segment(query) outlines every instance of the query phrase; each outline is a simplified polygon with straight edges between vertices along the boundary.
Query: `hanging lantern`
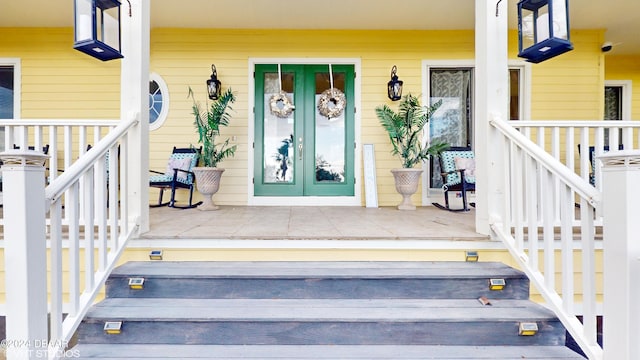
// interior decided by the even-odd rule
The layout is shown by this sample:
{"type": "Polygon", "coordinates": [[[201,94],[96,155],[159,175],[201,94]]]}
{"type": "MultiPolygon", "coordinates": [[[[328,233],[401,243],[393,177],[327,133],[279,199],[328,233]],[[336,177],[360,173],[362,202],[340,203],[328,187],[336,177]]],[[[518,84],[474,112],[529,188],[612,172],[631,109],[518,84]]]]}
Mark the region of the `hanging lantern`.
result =
{"type": "Polygon", "coordinates": [[[391,80],[387,83],[388,91],[388,96],[392,101],[396,101],[401,99],[402,95],[402,91],[403,81],[398,79],[397,72],[397,68],[394,64],[391,71],[391,80]]]}
{"type": "Polygon", "coordinates": [[[105,61],[124,57],[121,53],[120,12],[120,0],[74,0],[75,6],[75,33],[74,48],[100,60],[105,61]]]}
{"type": "Polygon", "coordinates": [[[538,63],[546,60],[571,50],[573,46],[569,38],[570,31],[569,27],[568,0],[520,0],[518,4],[518,23],[519,57],[525,58],[528,62],[538,63]]]}
{"type": "Polygon", "coordinates": [[[207,85],[209,99],[213,100],[217,100],[220,97],[221,93],[221,83],[217,78],[217,73],[216,68],[214,64],[211,65],[212,71],[211,77],[210,79],[206,81],[207,85]]]}

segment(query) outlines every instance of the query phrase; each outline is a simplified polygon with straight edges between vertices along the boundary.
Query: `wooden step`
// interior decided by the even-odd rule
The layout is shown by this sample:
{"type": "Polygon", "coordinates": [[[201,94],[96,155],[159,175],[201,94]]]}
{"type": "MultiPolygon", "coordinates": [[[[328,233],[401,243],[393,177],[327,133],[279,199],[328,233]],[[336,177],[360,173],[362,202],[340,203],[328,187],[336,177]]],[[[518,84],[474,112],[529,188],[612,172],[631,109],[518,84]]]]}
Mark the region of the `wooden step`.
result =
{"type": "Polygon", "coordinates": [[[567,348],[555,346],[398,346],[370,345],[363,346],[319,345],[291,346],[288,345],[274,346],[261,345],[253,346],[184,345],[111,344],[93,344],[89,345],[80,345],[72,350],[75,358],[86,359],[118,360],[123,359],[137,360],[164,359],[251,359],[256,360],[293,359],[308,360],[319,359],[354,359],[365,360],[386,359],[410,360],[427,359],[452,360],[482,360],[486,359],[503,360],[578,360],[583,358],[567,348]]]}
{"type": "Polygon", "coordinates": [[[216,344],[224,345],[414,345],[565,345],[565,329],[548,309],[527,300],[491,300],[492,305],[483,305],[477,300],[457,299],[453,300],[437,299],[169,299],[111,298],[105,300],[90,310],[78,332],[78,343],[216,344]],[[518,336],[519,322],[536,322],[540,331],[534,336],[518,336]],[[103,328],[105,321],[123,321],[122,332],[119,336],[105,334],[103,328]]]}
{"type": "Polygon", "coordinates": [[[115,269],[106,284],[108,297],[159,298],[271,298],[294,299],[333,298],[379,299],[390,298],[423,299],[476,299],[481,296],[499,299],[529,299],[529,281],[523,273],[501,263],[489,262],[273,262],[147,262],[130,262],[115,269]],[[145,277],[144,290],[130,290],[128,284],[129,277],[145,277]],[[501,291],[489,291],[488,283],[491,278],[505,279],[507,286],[501,291]]]}

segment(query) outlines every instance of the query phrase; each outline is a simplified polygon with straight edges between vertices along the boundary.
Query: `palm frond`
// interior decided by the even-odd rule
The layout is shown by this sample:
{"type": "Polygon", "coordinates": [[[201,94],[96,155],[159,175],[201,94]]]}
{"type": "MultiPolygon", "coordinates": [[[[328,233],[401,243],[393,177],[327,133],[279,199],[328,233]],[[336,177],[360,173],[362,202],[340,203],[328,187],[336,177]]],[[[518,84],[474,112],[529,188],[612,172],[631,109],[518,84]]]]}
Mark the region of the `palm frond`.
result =
{"type": "Polygon", "coordinates": [[[192,89],[189,87],[188,97],[193,98],[192,113],[194,117],[194,122],[198,135],[198,142],[203,145],[203,157],[204,166],[211,167],[216,167],[218,162],[234,155],[237,145],[229,146],[229,139],[220,144],[216,143],[216,137],[220,135],[220,128],[228,125],[231,118],[230,112],[232,109],[231,104],[236,100],[235,96],[230,88],[225,91],[218,99],[211,104],[208,110],[202,110],[199,103],[195,99],[192,89]]]}
{"type": "Polygon", "coordinates": [[[387,104],[374,108],[380,123],[387,132],[389,136],[392,147],[391,153],[400,157],[402,161],[402,166],[406,168],[410,168],[436,154],[443,150],[442,146],[447,144],[434,144],[431,146],[423,146],[421,137],[424,129],[433,114],[441,105],[441,101],[427,107],[421,106],[418,98],[409,94],[404,96],[398,106],[398,112],[393,111],[387,104]]]}

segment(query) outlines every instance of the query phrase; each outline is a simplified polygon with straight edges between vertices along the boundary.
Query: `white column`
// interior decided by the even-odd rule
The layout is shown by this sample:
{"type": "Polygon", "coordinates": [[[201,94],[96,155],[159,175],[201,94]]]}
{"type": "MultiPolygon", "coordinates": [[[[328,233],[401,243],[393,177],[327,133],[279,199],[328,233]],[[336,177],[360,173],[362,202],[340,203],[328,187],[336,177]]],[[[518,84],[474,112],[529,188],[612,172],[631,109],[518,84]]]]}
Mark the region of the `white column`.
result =
{"type": "Polygon", "coordinates": [[[640,150],[631,151],[612,151],[599,157],[603,162],[602,176],[603,194],[603,232],[604,270],[604,301],[603,338],[604,360],[631,360],[640,359],[640,342],[638,338],[640,331],[640,220],[638,208],[640,201],[640,150]]]}
{"type": "Polygon", "coordinates": [[[475,110],[474,114],[475,128],[474,146],[476,159],[476,231],[485,235],[490,235],[489,222],[492,217],[503,219],[505,211],[505,187],[503,174],[504,158],[504,151],[498,138],[488,123],[492,117],[497,116],[507,121],[509,117],[508,106],[508,51],[507,1],[496,1],[476,0],[475,21],[475,54],[476,58],[475,71],[475,110]]]}
{"type": "Polygon", "coordinates": [[[45,171],[43,163],[47,156],[37,151],[22,151],[10,153],[6,152],[0,155],[4,163],[2,170],[5,245],[4,252],[6,292],[6,340],[5,347],[8,360],[45,358],[48,334],[47,311],[47,284],[45,218],[45,171]]]}
{"type": "Polygon", "coordinates": [[[130,0],[131,5],[123,2],[122,9],[122,49],[123,55],[121,71],[121,118],[127,118],[135,114],[139,114],[139,124],[133,128],[127,142],[128,146],[127,173],[129,177],[129,183],[127,189],[130,208],[128,212],[129,216],[140,216],[140,232],[146,232],[149,228],[149,186],[148,182],[149,154],[149,70],[150,48],[150,0],[130,0]],[[129,16],[129,6],[131,6],[131,16],[129,16]]]}

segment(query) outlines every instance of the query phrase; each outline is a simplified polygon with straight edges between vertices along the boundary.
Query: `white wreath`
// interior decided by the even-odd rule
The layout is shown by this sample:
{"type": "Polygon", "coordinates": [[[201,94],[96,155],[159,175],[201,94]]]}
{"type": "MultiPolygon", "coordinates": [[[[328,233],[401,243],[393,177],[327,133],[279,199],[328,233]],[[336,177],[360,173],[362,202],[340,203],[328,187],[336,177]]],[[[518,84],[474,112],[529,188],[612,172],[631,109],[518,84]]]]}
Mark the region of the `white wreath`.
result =
{"type": "Polygon", "coordinates": [[[271,114],[281,118],[286,118],[290,116],[295,108],[291,101],[285,92],[281,91],[279,93],[272,95],[269,102],[270,106],[270,110],[271,114]]]}
{"type": "Polygon", "coordinates": [[[325,90],[320,96],[317,107],[321,115],[322,115],[330,119],[335,118],[340,116],[344,110],[346,103],[346,98],[343,92],[339,89],[331,88],[332,89],[325,90]]]}

